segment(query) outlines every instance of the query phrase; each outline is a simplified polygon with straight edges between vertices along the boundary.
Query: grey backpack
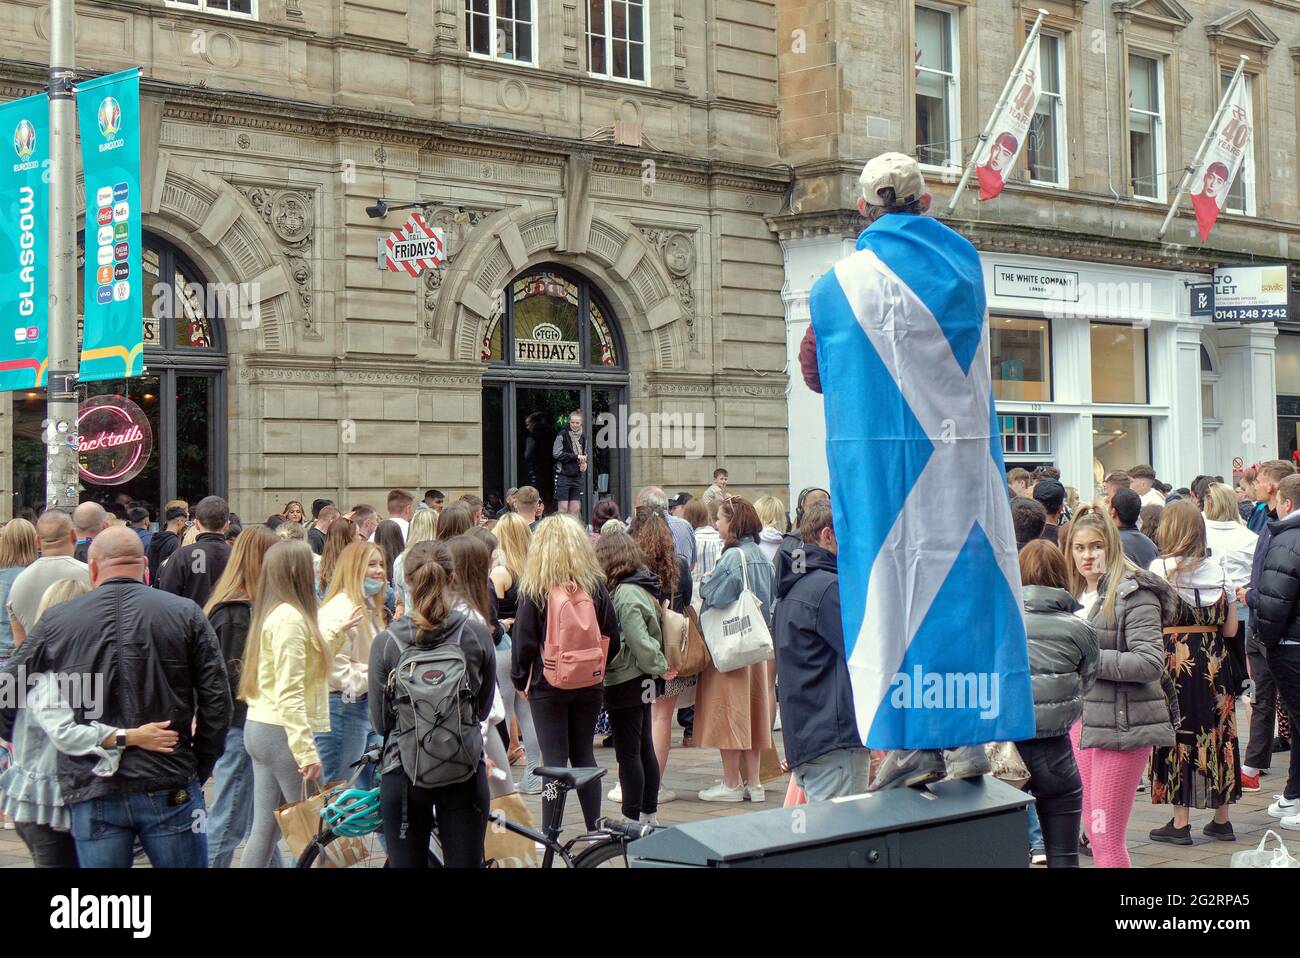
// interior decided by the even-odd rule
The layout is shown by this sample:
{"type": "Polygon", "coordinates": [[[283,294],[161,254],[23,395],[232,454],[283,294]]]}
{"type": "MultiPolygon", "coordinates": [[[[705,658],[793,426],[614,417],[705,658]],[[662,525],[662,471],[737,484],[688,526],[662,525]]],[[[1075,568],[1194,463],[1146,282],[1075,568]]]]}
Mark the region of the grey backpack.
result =
{"type": "Polygon", "coordinates": [[[433,645],[408,644],[393,636],[400,649],[399,661],[388,679],[389,695],[396,718],[392,732],[397,738],[402,766],[410,782],[416,787],[433,788],[465,781],[475,775],[483,750],[481,727],[475,713],[475,696],[468,679],[466,658],[458,640],[443,641],[433,645]]]}

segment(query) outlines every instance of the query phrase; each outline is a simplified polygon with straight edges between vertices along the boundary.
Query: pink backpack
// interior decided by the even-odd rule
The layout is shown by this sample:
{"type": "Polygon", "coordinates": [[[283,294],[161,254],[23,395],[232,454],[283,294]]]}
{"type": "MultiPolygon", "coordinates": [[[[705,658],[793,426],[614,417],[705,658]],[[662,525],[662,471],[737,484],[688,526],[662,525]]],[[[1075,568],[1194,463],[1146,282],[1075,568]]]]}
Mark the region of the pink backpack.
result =
{"type": "Polygon", "coordinates": [[[547,598],[547,631],[542,653],[543,674],[547,682],[556,689],[571,690],[597,686],[603,682],[610,639],[602,635],[592,598],[575,584],[551,588],[547,598]]]}

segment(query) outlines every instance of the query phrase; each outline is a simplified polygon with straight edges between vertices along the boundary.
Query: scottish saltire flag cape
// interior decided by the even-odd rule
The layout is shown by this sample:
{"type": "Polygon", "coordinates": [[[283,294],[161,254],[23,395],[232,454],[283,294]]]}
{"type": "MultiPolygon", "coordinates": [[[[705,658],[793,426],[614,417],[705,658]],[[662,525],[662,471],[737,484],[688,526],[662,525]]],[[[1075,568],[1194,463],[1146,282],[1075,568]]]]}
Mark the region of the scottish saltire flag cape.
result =
{"type": "Polygon", "coordinates": [[[859,729],[868,748],[935,748],[1032,738],[1035,732],[1016,548],[991,390],[985,296],[980,262],[973,245],[934,218],[889,213],[859,235],[855,253],[838,262],[812,289],[811,309],[826,416],[827,452],[836,531],[844,636],[859,729]]]}

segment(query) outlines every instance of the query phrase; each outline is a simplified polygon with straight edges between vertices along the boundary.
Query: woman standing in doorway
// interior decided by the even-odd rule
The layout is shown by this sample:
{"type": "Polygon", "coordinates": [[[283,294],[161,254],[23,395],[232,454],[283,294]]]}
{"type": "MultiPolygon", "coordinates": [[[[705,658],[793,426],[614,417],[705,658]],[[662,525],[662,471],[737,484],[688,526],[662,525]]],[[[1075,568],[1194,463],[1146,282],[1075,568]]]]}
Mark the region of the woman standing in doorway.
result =
{"type": "Polygon", "coordinates": [[[555,437],[552,453],[556,465],[555,496],[558,512],[580,516],[588,462],[587,450],[583,428],[583,417],[581,411],[574,409],[568,415],[568,428],[555,437]]]}

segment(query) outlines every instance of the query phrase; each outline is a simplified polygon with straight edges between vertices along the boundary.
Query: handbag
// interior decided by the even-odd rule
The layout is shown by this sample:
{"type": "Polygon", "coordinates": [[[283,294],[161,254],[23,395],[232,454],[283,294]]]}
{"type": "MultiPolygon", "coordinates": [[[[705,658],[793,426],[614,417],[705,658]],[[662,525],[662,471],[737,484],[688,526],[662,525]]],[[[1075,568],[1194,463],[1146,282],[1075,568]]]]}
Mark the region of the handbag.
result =
{"type": "Polygon", "coordinates": [[[484,859],[494,868],[515,868],[540,867],[541,859],[533,839],[518,834],[504,827],[498,819],[503,818],[515,824],[534,828],[534,820],[518,791],[491,799],[489,821],[484,841],[484,859]]]}
{"type": "MultiPolygon", "coordinates": [[[[336,790],[347,787],[348,783],[341,780],[322,785],[314,795],[307,796],[307,780],[303,779],[301,800],[280,806],[275,811],[275,818],[293,857],[300,860],[308,845],[323,831],[322,810],[336,790]]],[[[338,837],[323,850],[319,860],[321,867],[349,867],[366,859],[370,853],[367,845],[358,839],[338,837]]]]}
{"type": "Polygon", "coordinates": [[[694,608],[688,606],[684,615],[673,612],[665,602],[661,608],[661,632],[664,642],[664,652],[670,669],[675,669],[679,678],[695,676],[704,671],[712,663],[705,643],[698,616],[694,608]]]}
{"type": "Polygon", "coordinates": [[[701,618],[705,642],[717,670],[725,673],[774,658],[773,642],[759,600],[749,588],[747,572],[747,558],[742,549],[741,553],[743,586],[740,596],[728,607],[707,609],[701,618]]]}
{"type": "Polygon", "coordinates": [[[1012,742],[988,742],[984,747],[991,771],[994,777],[1018,789],[1023,789],[1030,779],[1030,773],[1016,745],[1012,742]]]}

